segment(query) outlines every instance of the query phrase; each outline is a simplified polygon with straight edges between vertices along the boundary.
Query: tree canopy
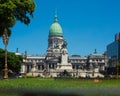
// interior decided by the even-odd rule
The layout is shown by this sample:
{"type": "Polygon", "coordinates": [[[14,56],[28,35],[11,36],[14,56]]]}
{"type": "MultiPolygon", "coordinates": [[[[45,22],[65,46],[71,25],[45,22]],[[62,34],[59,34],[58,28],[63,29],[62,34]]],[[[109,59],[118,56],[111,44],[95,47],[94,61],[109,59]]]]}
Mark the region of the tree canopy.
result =
{"type": "MultiPolygon", "coordinates": [[[[12,52],[8,52],[8,57],[7,55],[8,61],[8,69],[11,70],[16,73],[19,73],[20,71],[22,60],[22,56],[18,55],[14,55],[16,54],[12,52]]],[[[5,58],[5,50],[1,49],[0,50],[0,70],[2,71],[4,68],[5,60],[4,56],[5,58]]]]}
{"type": "Polygon", "coordinates": [[[10,28],[14,26],[17,20],[18,20],[25,24],[29,24],[30,22],[30,17],[33,17],[33,13],[35,9],[35,4],[34,0],[0,0],[0,38],[3,34],[5,29],[7,29],[8,36],[10,36],[11,32],[11,29],[10,28]]]}

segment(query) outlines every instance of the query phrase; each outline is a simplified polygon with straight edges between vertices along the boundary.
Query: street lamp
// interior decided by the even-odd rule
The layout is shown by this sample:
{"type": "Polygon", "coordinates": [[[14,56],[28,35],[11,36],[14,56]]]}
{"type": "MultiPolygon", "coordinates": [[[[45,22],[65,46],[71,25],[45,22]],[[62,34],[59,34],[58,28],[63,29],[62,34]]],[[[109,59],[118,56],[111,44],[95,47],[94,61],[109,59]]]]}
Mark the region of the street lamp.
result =
{"type": "Polygon", "coordinates": [[[27,58],[27,51],[25,51],[25,57],[24,55],[25,61],[25,71],[24,76],[26,79],[27,75],[26,77],[27,73],[27,66],[26,62],[27,58]]]}
{"type": "Polygon", "coordinates": [[[8,71],[7,58],[7,48],[9,37],[8,39],[7,29],[5,29],[2,37],[3,37],[3,42],[5,46],[5,59],[4,72],[4,77],[3,77],[6,81],[8,78],[8,71]]]}
{"type": "Polygon", "coordinates": [[[45,78],[47,74],[47,64],[46,66],[47,62],[46,64],[46,58],[45,61],[43,61],[44,70],[43,71],[45,78]]]}
{"type": "Polygon", "coordinates": [[[116,65],[117,73],[117,80],[119,77],[119,60],[116,65]]]}

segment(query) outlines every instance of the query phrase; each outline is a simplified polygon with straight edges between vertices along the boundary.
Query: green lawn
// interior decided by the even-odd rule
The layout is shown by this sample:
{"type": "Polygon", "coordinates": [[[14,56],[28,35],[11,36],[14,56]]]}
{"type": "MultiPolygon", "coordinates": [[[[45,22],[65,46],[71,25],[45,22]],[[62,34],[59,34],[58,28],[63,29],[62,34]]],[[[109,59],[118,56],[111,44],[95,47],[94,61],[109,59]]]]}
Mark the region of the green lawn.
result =
{"type": "Polygon", "coordinates": [[[120,96],[120,80],[103,80],[100,82],[95,82],[92,80],[77,80],[79,79],[71,80],[59,80],[49,79],[31,78],[22,78],[20,79],[14,79],[4,80],[0,80],[0,96],[120,96]],[[33,95],[30,95],[31,94],[33,95]],[[40,95],[41,94],[43,95],[40,95]]]}

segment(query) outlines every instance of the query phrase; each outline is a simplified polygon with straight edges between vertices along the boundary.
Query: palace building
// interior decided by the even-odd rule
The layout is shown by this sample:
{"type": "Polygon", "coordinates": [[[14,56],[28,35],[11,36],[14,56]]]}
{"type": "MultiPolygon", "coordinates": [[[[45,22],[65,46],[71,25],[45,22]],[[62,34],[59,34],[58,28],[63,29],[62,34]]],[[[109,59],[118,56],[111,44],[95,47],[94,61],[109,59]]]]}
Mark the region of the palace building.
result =
{"type": "Polygon", "coordinates": [[[57,15],[55,15],[53,24],[51,26],[49,31],[48,40],[48,47],[45,55],[28,55],[27,53],[23,55],[24,59],[23,58],[23,62],[21,66],[21,74],[27,74],[27,76],[34,76],[51,77],[57,77],[65,74],[62,73],[67,73],[71,76],[78,77],[85,77],[89,75],[91,78],[99,76],[100,77],[104,77],[103,75],[98,72],[101,70],[103,70],[104,72],[106,64],[105,59],[103,54],[99,54],[95,53],[88,56],[84,56],[76,55],[68,56],[67,43],[63,35],[63,31],[61,25],[59,24],[57,15]]]}

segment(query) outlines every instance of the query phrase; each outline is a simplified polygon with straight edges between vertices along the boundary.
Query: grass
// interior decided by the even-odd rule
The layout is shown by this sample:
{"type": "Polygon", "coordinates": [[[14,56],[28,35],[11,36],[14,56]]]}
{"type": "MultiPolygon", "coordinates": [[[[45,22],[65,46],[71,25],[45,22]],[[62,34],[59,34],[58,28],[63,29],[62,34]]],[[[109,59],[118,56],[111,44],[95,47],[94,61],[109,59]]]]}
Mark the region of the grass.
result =
{"type": "Polygon", "coordinates": [[[50,96],[51,93],[51,96],[120,96],[120,90],[119,92],[120,84],[120,80],[103,80],[100,82],[95,82],[92,80],[77,80],[79,79],[71,80],[59,80],[49,79],[31,78],[22,78],[18,79],[2,80],[0,80],[0,96],[50,96]],[[32,95],[27,95],[29,94],[34,94],[32,95]],[[40,95],[41,94],[43,95],[40,95]]]}

